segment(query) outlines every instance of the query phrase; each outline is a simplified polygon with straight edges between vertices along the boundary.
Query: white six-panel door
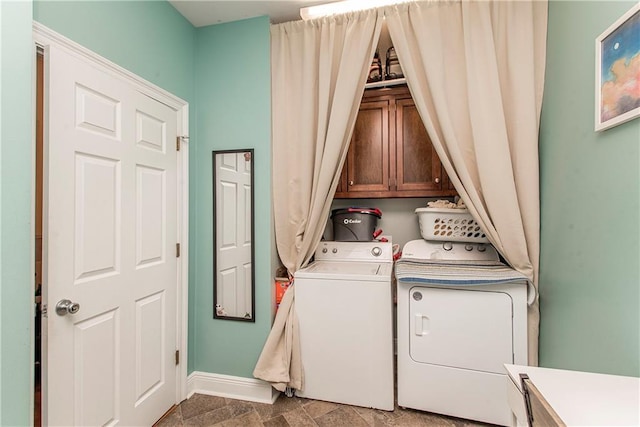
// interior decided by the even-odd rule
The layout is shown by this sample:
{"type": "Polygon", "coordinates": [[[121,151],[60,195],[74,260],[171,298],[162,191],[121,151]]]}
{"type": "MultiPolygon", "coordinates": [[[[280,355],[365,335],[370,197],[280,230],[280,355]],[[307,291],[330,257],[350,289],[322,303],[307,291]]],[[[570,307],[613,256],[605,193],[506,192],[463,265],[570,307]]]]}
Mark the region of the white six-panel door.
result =
{"type": "Polygon", "coordinates": [[[246,318],[252,317],[251,285],[252,281],[251,244],[252,209],[251,188],[251,173],[252,161],[249,152],[232,152],[216,155],[216,191],[216,265],[217,302],[228,316],[246,318]]]}
{"type": "Polygon", "coordinates": [[[45,56],[46,117],[45,130],[44,287],[48,311],[44,327],[43,421],[49,425],[152,425],[176,401],[176,301],[177,265],[175,249],[177,241],[177,157],[176,151],[177,113],[169,107],[142,94],[125,81],[83,61],[63,48],[50,46],[45,56]],[[80,305],[77,314],[57,315],[55,307],[63,298],[80,305]]]}

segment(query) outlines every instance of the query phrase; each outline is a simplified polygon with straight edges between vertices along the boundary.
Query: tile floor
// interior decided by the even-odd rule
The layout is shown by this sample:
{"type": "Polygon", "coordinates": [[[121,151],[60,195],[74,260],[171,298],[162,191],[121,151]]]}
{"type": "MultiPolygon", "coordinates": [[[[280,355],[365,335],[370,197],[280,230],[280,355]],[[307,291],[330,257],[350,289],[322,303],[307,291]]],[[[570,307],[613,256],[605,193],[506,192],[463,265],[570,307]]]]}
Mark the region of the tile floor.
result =
{"type": "Polygon", "coordinates": [[[249,402],[199,394],[195,394],[190,398],[184,401],[157,423],[154,427],[201,426],[242,427],[264,426],[269,427],[367,427],[398,426],[415,427],[428,426],[471,427],[488,426],[485,424],[423,412],[399,408],[391,412],[345,405],[296,397],[288,398],[282,394],[273,405],[249,402]]]}

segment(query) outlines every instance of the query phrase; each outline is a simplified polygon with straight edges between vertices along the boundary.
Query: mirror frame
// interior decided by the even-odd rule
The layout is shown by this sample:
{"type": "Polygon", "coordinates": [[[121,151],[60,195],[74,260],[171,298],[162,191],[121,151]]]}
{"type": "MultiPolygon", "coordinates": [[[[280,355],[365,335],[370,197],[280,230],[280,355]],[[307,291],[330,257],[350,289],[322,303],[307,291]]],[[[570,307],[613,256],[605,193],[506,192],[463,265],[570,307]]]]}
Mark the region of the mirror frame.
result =
{"type": "Polygon", "coordinates": [[[255,312],[255,186],[255,165],[254,148],[248,148],[246,149],[212,150],[212,192],[213,198],[212,202],[213,212],[212,218],[213,246],[213,279],[213,319],[231,320],[247,322],[255,322],[256,313],[255,312]],[[218,315],[216,308],[218,301],[217,289],[218,291],[217,256],[218,237],[216,231],[216,222],[218,217],[216,195],[216,182],[217,176],[216,159],[216,155],[230,154],[233,153],[248,153],[251,157],[251,193],[250,197],[251,203],[251,286],[250,290],[251,294],[251,318],[236,316],[222,315],[218,315]]]}

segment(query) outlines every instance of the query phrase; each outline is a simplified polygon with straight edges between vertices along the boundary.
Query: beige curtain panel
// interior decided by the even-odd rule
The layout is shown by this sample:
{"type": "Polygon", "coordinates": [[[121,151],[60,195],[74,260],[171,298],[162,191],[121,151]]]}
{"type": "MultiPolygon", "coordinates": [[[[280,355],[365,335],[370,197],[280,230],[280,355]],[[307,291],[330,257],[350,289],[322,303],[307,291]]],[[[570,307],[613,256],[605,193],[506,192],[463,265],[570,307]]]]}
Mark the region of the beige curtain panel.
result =
{"type": "MultiPolygon", "coordinates": [[[[287,291],[282,300],[270,334],[264,347],[253,373],[254,377],[267,381],[276,389],[282,392],[287,388],[303,390],[304,378],[301,356],[299,337],[298,322],[293,303],[294,293],[287,291]]],[[[292,285],[289,289],[293,289],[292,285]]]]}
{"type": "MultiPolygon", "coordinates": [[[[547,1],[429,1],[390,6],[384,11],[391,37],[413,98],[443,165],[461,197],[475,218],[480,222],[490,241],[513,267],[527,276],[537,289],[539,253],[539,210],[538,133],[543,89],[546,47],[547,1]]],[[[534,301],[529,307],[529,364],[537,366],[539,319],[537,292],[533,292],[534,301]]]]}
{"type": "MultiPolygon", "coordinates": [[[[276,244],[280,259],[291,274],[308,263],[323,234],[355,122],[369,67],[380,32],[381,18],[378,11],[371,10],[310,21],[297,21],[271,26],[273,195],[276,244]]],[[[272,383],[275,388],[282,391],[286,387],[300,389],[304,387],[296,326],[294,284],[288,291],[278,311],[274,325],[254,371],[254,376],[272,383]]]]}

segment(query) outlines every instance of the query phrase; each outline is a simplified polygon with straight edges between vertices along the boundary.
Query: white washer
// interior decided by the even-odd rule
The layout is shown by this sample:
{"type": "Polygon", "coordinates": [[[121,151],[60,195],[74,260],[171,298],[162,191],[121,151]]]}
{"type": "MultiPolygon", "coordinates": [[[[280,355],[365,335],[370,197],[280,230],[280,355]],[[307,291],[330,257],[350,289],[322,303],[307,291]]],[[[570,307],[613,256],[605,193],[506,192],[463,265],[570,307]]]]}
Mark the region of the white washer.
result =
{"type": "Polygon", "coordinates": [[[316,251],[314,263],[295,273],[295,307],[299,321],[301,352],[304,375],[304,390],[296,391],[296,396],[392,411],[394,407],[394,386],[392,294],[392,248],[390,242],[332,242],[322,241],[316,251]]]}
{"type": "Polygon", "coordinates": [[[415,240],[404,245],[402,258],[395,264],[398,283],[398,402],[399,406],[502,425],[511,425],[512,418],[507,399],[505,364],[527,365],[527,280],[523,275],[499,262],[498,254],[491,245],[415,240]]]}

